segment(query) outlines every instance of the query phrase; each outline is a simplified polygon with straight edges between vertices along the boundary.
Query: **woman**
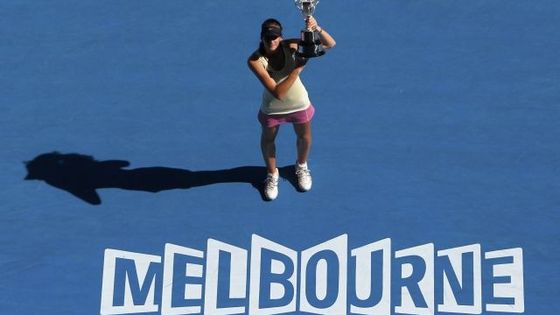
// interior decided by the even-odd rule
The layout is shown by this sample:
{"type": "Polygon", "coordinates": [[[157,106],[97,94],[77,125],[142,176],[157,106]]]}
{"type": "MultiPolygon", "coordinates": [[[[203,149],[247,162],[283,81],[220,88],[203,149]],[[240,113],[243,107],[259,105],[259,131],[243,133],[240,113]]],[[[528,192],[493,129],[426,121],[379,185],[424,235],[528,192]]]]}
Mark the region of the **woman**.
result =
{"type": "MultiPolygon", "coordinates": [[[[282,24],[274,19],[268,19],[261,25],[261,38],[260,47],[248,58],[248,65],[264,87],[262,101],[258,117],[262,126],[261,143],[261,149],[268,173],[264,186],[264,194],[267,199],[274,200],[278,194],[278,184],[279,174],[276,163],[276,153],[275,140],[281,124],[292,123],[297,137],[297,159],[295,167],[299,191],[307,191],[311,189],[312,181],[307,162],[311,144],[311,121],[315,110],[309,99],[307,91],[300,79],[300,75],[304,68],[306,60],[296,56],[299,39],[282,39],[282,24]]],[[[337,44],[330,34],[319,26],[317,22],[312,16],[306,19],[306,26],[310,29],[318,32],[321,42],[326,50],[333,47],[337,44]]]]}

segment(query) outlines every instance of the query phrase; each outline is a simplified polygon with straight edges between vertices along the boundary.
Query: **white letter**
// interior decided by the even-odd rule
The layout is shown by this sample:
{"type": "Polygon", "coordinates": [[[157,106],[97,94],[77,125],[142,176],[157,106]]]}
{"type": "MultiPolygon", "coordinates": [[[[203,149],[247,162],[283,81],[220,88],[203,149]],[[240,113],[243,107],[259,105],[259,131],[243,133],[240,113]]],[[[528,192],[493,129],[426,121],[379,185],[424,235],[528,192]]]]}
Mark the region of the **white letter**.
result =
{"type": "Polygon", "coordinates": [[[350,309],[351,313],[370,315],[390,315],[391,311],[391,238],[386,239],[363,246],[352,250],[351,254],[356,257],[356,268],[355,272],[356,280],[356,294],[359,299],[366,300],[371,296],[373,284],[371,282],[372,263],[371,254],[376,251],[381,251],[383,254],[382,277],[382,294],[379,303],[370,307],[365,308],[352,305],[350,309]]]}
{"type": "Polygon", "coordinates": [[[253,235],[251,249],[250,288],[249,315],[265,315],[287,313],[296,311],[297,277],[297,252],[281,245],[268,240],[257,235],[253,235]],[[276,302],[277,306],[261,307],[261,284],[261,280],[265,280],[265,290],[269,290],[269,295],[262,297],[266,302],[276,302]],[[263,251],[271,255],[278,254],[276,258],[268,257],[266,262],[270,263],[269,270],[261,270],[262,255],[263,251]],[[268,279],[261,279],[263,272],[268,275],[268,279]],[[271,279],[273,275],[278,279],[271,279]]]}
{"type": "Polygon", "coordinates": [[[494,297],[503,298],[513,298],[513,304],[486,304],[486,311],[501,312],[524,313],[524,288],[523,265],[523,253],[522,248],[514,248],[512,249],[501,250],[489,252],[484,255],[486,259],[509,257],[513,257],[513,262],[508,264],[497,264],[493,265],[493,275],[499,277],[508,277],[510,281],[505,283],[496,283],[493,285],[494,291],[494,297]]]}
{"type": "Polygon", "coordinates": [[[301,311],[312,313],[328,315],[343,315],[347,314],[347,258],[348,254],[347,235],[345,234],[338,237],[303,251],[301,255],[301,276],[300,305],[301,311]],[[333,281],[332,279],[336,280],[337,288],[329,288],[329,282],[333,281]],[[313,277],[316,283],[307,283],[307,276],[313,277]],[[309,264],[316,269],[308,271],[307,268],[309,264]],[[329,269],[333,271],[328,272],[329,269]]]}
{"type": "Polygon", "coordinates": [[[448,256],[453,272],[457,279],[461,287],[463,287],[463,266],[462,262],[463,254],[468,253],[473,253],[473,272],[472,276],[473,286],[473,305],[459,305],[451,287],[451,283],[449,279],[448,274],[444,271],[443,296],[443,304],[439,305],[438,311],[452,313],[482,314],[482,302],[481,259],[481,253],[480,244],[476,244],[472,245],[438,251],[438,257],[448,256]]]}
{"type": "Polygon", "coordinates": [[[113,314],[145,313],[158,311],[158,306],[155,302],[155,273],[151,272],[152,279],[147,279],[152,263],[161,264],[161,257],[157,256],[117,250],[111,249],[106,249],[104,257],[102,290],[100,314],[104,315],[113,314]],[[132,270],[128,269],[124,270],[125,275],[123,279],[124,283],[124,301],[123,305],[115,306],[113,304],[115,285],[115,280],[117,260],[129,260],[133,261],[132,270]],[[141,305],[135,305],[134,301],[133,290],[131,286],[133,280],[136,293],[142,293],[147,296],[141,305]],[[138,274],[135,280],[129,277],[134,273],[138,274]],[[146,281],[150,281],[148,289],[146,281]]]}
{"type": "Polygon", "coordinates": [[[248,255],[247,250],[224,243],[213,239],[209,239],[207,245],[206,275],[205,290],[205,299],[204,314],[221,315],[245,313],[245,306],[236,307],[218,308],[218,278],[220,262],[219,260],[220,252],[226,252],[231,254],[231,261],[229,273],[229,294],[228,298],[233,299],[246,298],[247,268],[247,259],[248,255]]]}
{"type": "Polygon", "coordinates": [[[434,245],[431,243],[402,250],[395,252],[395,258],[408,257],[416,257],[422,260],[425,269],[423,274],[415,274],[414,265],[407,263],[403,264],[401,268],[401,275],[402,279],[411,279],[414,283],[415,292],[423,297],[428,307],[417,307],[414,301],[413,296],[409,289],[406,285],[401,288],[401,305],[395,307],[395,311],[399,313],[425,315],[434,315],[434,245]]]}
{"type": "MultiPolygon", "coordinates": [[[[174,275],[175,255],[181,255],[197,259],[201,259],[205,256],[202,251],[170,244],[169,243],[165,245],[165,254],[163,278],[162,303],[162,315],[195,314],[201,313],[201,306],[172,307],[173,283],[174,275]]],[[[189,300],[202,299],[202,284],[188,283],[187,281],[181,289],[184,289],[184,298],[189,300]]],[[[192,263],[186,263],[184,277],[195,278],[203,278],[203,265],[192,263]]]]}

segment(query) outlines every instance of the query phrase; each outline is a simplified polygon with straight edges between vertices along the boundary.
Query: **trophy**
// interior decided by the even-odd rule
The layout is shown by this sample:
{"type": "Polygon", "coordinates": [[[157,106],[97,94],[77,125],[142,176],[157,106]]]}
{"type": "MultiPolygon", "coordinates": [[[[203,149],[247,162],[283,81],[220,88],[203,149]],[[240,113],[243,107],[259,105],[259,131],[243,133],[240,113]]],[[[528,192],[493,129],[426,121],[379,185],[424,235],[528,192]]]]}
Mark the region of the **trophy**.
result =
{"type": "MultiPolygon", "coordinates": [[[[319,33],[310,29],[306,28],[301,31],[301,39],[299,43],[299,47],[297,53],[298,56],[306,58],[309,58],[321,56],[325,54],[325,50],[321,42],[319,33]]],[[[294,0],[295,4],[301,12],[306,19],[312,16],[319,1],[320,0],[294,0]]]]}

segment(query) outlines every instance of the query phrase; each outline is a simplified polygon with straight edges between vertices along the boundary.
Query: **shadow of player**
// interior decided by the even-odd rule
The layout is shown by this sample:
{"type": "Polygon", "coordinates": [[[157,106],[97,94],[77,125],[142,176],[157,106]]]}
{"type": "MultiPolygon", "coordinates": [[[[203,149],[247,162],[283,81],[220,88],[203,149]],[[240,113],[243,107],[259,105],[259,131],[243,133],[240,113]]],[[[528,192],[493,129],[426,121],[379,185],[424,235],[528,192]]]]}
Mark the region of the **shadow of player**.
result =
{"type": "MultiPolygon", "coordinates": [[[[69,154],[62,154],[58,152],[40,154],[32,160],[25,163],[28,173],[25,180],[42,180],[52,186],[66,191],[86,202],[93,205],[101,205],[101,199],[96,190],[106,188],[115,188],[156,193],[161,191],[175,189],[189,189],[195,187],[224,183],[248,183],[258,190],[262,199],[266,200],[263,193],[263,180],[266,174],[266,167],[256,166],[243,166],[229,169],[201,171],[193,171],[184,169],[165,167],[147,167],[131,169],[123,169],[130,165],[129,161],[115,160],[98,161],[91,156],[73,153],[69,154]]],[[[280,175],[295,186],[295,179],[293,166],[287,166],[280,169],[280,175]]]]}

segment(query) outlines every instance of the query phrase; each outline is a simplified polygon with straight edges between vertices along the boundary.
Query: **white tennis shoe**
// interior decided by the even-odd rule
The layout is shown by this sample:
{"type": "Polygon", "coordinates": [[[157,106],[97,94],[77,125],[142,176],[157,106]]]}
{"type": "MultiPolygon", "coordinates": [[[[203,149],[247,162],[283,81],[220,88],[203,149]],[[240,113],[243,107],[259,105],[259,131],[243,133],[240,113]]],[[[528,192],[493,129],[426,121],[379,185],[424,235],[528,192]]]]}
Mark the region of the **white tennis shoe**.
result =
{"type": "Polygon", "coordinates": [[[303,192],[306,192],[310,190],[312,186],[312,179],[310,171],[308,167],[307,168],[307,163],[305,163],[301,165],[300,164],[296,162],[296,166],[295,166],[298,185],[299,190],[303,192]]]}
{"type": "Polygon", "coordinates": [[[267,177],[264,182],[264,194],[266,198],[267,199],[271,201],[277,198],[278,194],[278,193],[279,172],[277,168],[274,174],[268,174],[267,177]]]}

